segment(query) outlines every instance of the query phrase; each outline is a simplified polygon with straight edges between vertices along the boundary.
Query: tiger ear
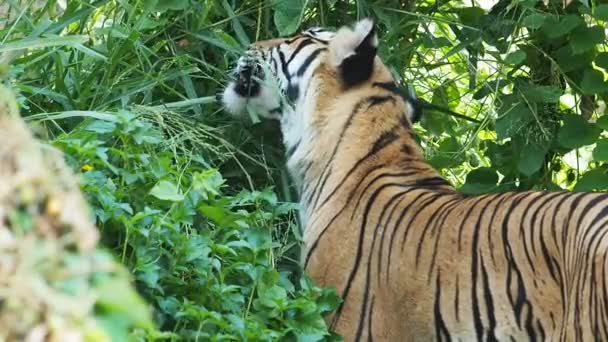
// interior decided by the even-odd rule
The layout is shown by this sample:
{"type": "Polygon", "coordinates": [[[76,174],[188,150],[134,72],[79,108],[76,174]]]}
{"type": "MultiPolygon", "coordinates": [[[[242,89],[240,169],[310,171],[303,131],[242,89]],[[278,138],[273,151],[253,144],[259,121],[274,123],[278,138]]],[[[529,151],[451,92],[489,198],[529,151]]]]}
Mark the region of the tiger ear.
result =
{"type": "Polygon", "coordinates": [[[378,40],[376,34],[374,24],[371,19],[364,19],[356,23],[354,29],[346,27],[341,28],[332,39],[329,44],[330,63],[336,68],[346,88],[356,85],[369,79],[373,71],[374,61],[377,51],[378,40]]]}

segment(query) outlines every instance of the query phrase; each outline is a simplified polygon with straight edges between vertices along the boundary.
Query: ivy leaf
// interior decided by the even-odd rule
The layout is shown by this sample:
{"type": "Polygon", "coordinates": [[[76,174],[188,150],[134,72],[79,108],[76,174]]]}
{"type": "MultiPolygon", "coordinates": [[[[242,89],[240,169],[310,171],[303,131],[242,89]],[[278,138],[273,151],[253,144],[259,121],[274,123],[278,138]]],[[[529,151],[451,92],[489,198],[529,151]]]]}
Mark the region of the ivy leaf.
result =
{"type": "Polygon", "coordinates": [[[579,115],[571,114],[567,114],[563,116],[563,126],[559,128],[558,137],[558,141],[561,146],[572,149],[592,144],[596,141],[602,130],[595,125],[587,122],[584,118],[579,115]]]}
{"type": "Polygon", "coordinates": [[[608,139],[599,139],[597,142],[592,154],[595,161],[608,161],[608,139]]]}
{"type": "Polygon", "coordinates": [[[594,13],[594,17],[600,20],[607,21],[608,21],[608,6],[607,4],[604,4],[596,6],[594,13]]]}
{"type": "Polygon", "coordinates": [[[582,80],[580,86],[583,94],[590,95],[596,94],[608,91],[608,84],[604,81],[604,77],[602,72],[598,70],[590,68],[586,68],[584,72],[582,80]]]}
{"type": "Polygon", "coordinates": [[[590,27],[583,26],[574,30],[571,35],[570,40],[570,45],[574,54],[579,54],[589,50],[595,47],[595,45],[602,43],[605,39],[605,35],[603,27],[596,26],[590,27]]]}
{"type": "Polygon", "coordinates": [[[547,18],[547,16],[539,13],[535,13],[527,16],[523,19],[522,24],[528,28],[537,29],[541,27],[547,18]]]}
{"type": "Polygon", "coordinates": [[[489,192],[494,189],[495,189],[498,182],[498,175],[494,169],[485,167],[481,167],[476,169],[472,171],[467,175],[465,184],[457,190],[461,192],[469,194],[479,194],[489,192]]]}
{"type": "Polygon", "coordinates": [[[183,201],[184,195],[180,193],[176,185],[171,182],[163,180],[157,183],[150,191],[150,195],[151,195],[159,199],[174,202],[178,202],[183,201]]]}
{"type": "Polygon", "coordinates": [[[523,175],[529,176],[533,174],[539,170],[544,162],[547,149],[546,147],[541,145],[535,144],[526,144],[523,148],[521,152],[520,157],[518,164],[518,169],[523,175]]]}
{"type": "Polygon", "coordinates": [[[608,70],[608,52],[602,52],[597,55],[595,59],[595,64],[600,67],[604,69],[608,70]]]}
{"type": "Polygon", "coordinates": [[[608,175],[605,169],[597,168],[586,172],[578,181],[573,190],[578,192],[603,191],[608,189],[608,175]]]}
{"type": "Polygon", "coordinates": [[[504,60],[504,62],[508,64],[517,65],[521,63],[525,60],[527,56],[524,50],[518,50],[513,52],[506,56],[504,60]]]}

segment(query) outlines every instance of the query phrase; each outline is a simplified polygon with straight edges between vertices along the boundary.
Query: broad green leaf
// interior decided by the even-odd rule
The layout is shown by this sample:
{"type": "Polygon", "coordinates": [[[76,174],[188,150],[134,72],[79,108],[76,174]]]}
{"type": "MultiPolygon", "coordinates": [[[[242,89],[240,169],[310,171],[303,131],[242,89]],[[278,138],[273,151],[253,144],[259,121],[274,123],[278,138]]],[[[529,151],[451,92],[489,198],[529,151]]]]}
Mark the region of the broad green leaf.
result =
{"type": "Polygon", "coordinates": [[[297,31],[301,23],[304,13],[311,1],[312,0],[292,0],[288,1],[280,0],[276,0],[272,5],[274,11],[274,23],[281,36],[291,35],[297,31]]]}
{"type": "Polygon", "coordinates": [[[526,144],[521,151],[519,160],[518,165],[518,169],[523,175],[529,176],[533,174],[541,168],[543,162],[544,162],[547,149],[546,147],[538,144],[526,144]]]}
{"type": "Polygon", "coordinates": [[[607,21],[608,21],[608,4],[603,4],[596,6],[594,12],[594,17],[600,20],[607,21]]]}
{"type": "Polygon", "coordinates": [[[461,192],[469,194],[478,194],[485,193],[491,191],[496,188],[499,179],[498,175],[494,169],[485,167],[481,167],[476,169],[472,171],[467,175],[466,180],[464,185],[458,189],[461,192]]]}
{"type": "Polygon", "coordinates": [[[107,316],[119,315],[125,318],[129,318],[129,321],[135,322],[139,327],[149,328],[153,326],[151,318],[151,314],[145,302],[141,299],[137,293],[131,286],[128,281],[122,278],[114,277],[116,278],[104,280],[98,289],[98,298],[95,305],[107,316]]]}
{"type": "Polygon", "coordinates": [[[527,102],[536,103],[557,103],[559,99],[562,94],[562,90],[554,86],[549,86],[537,85],[529,83],[520,85],[521,96],[525,98],[527,102]]]}
{"type": "Polygon", "coordinates": [[[608,130],[608,115],[603,115],[596,121],[596,125],[604,130],[608,130]]]}
{"type": "Polygon", "coordinates": [[[586,68],[584,72],[580,87],[583,94],[590,95],[602,93],[608,91],[608,83],[604,79],[603,73],[598,70],[590,68],[586,68]]]}
{"type": "Polygon", "coordinates": [[[496,127],[496,131],[498,139],[503,139],[511,137],[518,133],[522,128],[534,121],[534,114],[528,105],[521,100],[518,99],[513,95],[503,97],[503,101],[499,109],[499,117],[497,118],[495,123],[496,127]]]}
{"type": "Polygon", "coordinates": [[[525,17],[524,18],[522,22],[523,26],[534,29],[537,29],[541,27],[547,18],[549,16],[542,14],[538,13],[534,13],[529,15],[525,17]]]}
{"type": "Polygon", "coordinates": [[[485,13],[484,9],[477,7],[468,7],[464,8],[459,8],[458,13],[462,23],[469,26],[477,26],[479,20],[485,13]]]}
{"type": "Polygon", "coordinates": [[[577,15],[565,15],[558,19],[554,16],[549,17],[543,24],[542,30],[549,38],[553,39],[558,38],[567,34],[579,26],[584,25],[584,20],[577,15]]]}
{"type": "Polygon", "coordinates": [[[86,130],[102,134],[107,133],[113,132],[116,128],[116,124],[114,122],[108,121],[96,120],[91,123],[85,128],[86,130]]]}
{"type": "Polygon", "coordinates": [[[155,10],[161,12],[163,12],[169,10],[183,10],[187,8],[191,5],[189,0],[158,0],[158,2],[156,5],[155,10]]]}
{"type": "Polygon", "coordinates": [[[608,70],[608,52],[602,52],[597,55],[595,59],[595,64],[600,67],[606,70],[608,70]]]}
{"type": "Polygon", "coordinates": [[[608,175],[607,170],[601,168],[597,168],[586,172],[577,182],[573,190],[579,192],[599,191],[603,191],[608,190],[608,175]]]}
{"type": "Polygon", "coordinates": [[[554,57],[561,71],[566,72],[585,68],[589,66],[593,60],[594,56],[593,51],[587,51],[587,52],[575,55],[572,50],[570,46],[566,45],[556,51],[554,57]]]}
{"type": "Polygon", "coordinates": [[[438,153],[433,156],[429,161],[430,164],[439,169],[444,168],[453,167],[463,162],[463,154],[459,152],[461,147],[457,140],[452,137],[442,140],[439,144],[438,153]]]}
{"type": "Polygon", "coordinates": [[[525,51],[521,50],[518,50],[513,52],[506,56],[504,60],[504,62],[508,64],[517,65],[521,63],[526,60],[526,55],[525,51]]]}
{"type": "Polygon", "coordinates": [[[560,145],[566,148],[578,148],[587,145],[593,144],[599,136],[601,129],[594,124],[586,122],[584,118],[579,115],[571,114],[567,114],[563,116],[563,126],[559,128],[557,140],[560,145]]]}
{"type": "Polygon", "coordinates": [[[605,35],[603,27],[596,26],[590,27],[583,26],[574,30],[571,35],[569,40],[572,50],[575,55],[580,54],[584,52],[594,48],[598,44],[602,43],[605,39],[605,35]]]}
{"type": "Polygon", "coordinates": [[[157,183],[150,191],[150,195],[162,200],[168,200],[166,201],[176,202],[183,201],[184,195],[180,193],[176,185],[172,182],[163,180],[157,183]]]}
{"type": "Polygon", "coordinates": [[[608,161],[608,139],[604,138],[598,140],[595,147],[593,151],[593,159],[597,161],[608,161]]]}
{"type": "Polygon", "coordinates": [[[448,82],[450,83],[445,83],[439,86],[434,90],[433,95],[431,102],[438,105],[442,106],[446,108],[453,108],[458,103],[455,103],[454,99],[458,99],[460,97],[460,93],[457,87],[453,82],[448,82]]]}

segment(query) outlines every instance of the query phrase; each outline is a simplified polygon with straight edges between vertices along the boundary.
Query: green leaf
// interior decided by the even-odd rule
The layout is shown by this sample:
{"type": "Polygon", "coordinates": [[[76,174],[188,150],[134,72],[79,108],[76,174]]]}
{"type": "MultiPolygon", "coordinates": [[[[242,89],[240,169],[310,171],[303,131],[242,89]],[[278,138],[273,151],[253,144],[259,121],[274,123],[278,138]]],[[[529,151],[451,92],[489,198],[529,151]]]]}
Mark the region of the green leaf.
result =
{"type": "Polygon", "coordinates": [[[604,77],[602,72],[598,70],[590,68],[586,68],[584,72],[582,81],[580,85],[582,93],[586,95],[590,95],[602,93],[608,91],[608,82],[604,81],[604,77]]]}
{"type": "Polygon", "coordinates": [[[561,146],[572,149],[592,144],[596,141],[599,136],[601,129],[595,125],[587,122],[584,118],[579,115],[569,114],[563,115],[563,125],[558,132],[558,141],[561,146]]]}
{"type": "Polygon", "coordinates": [[[337,308],[342,301],[342,299],[336,294],[335,289],[329,288],[323,289],[321,295],[316,299],[319,310],[323,313],[329,312],[337,308]]]}
{"type": "Polygon", "coordinates": [[[118,315],[129,319],[125,321],[130,321],[141,327],[149,328],[153,326],[151,318],[151,314],[146,304],[139,296],[126,279],[115,277],[114,278],[105,280],[98,288],[98,298],[96,304],[96,309],[102,311],[104,316],[114,316],[118,315]]]}
{"type": "Polygon", "coordinates": [[[608,4],[603,4],[596,6],[594,12],[594,17],[600,20],[607,21],[608,21],[608,4]]]}
{"type": "Polygon", "coordinates": [[[166,201],[176,202],[183,201],[184,197],[179,191],[176,185],[172,182],[163,180],[157,183],[150,191],[150,195],[162,200],[168,200],[166,201]]]}
{"type": "Polygon", "coordinates": [[[547,16],[543,14],[538,13],[534,13],[527,16],[523,19],[522,24],[524,26],[529,27],[527,28],[537,29],[541,27],[547,18],[547,16]]]}
{"type": "Polygon", "coordinates": [[[278,0],[273,3],[272,7],[274,10],[274,23],[281,36],[291,35],[296,32],[300,25],[305,11],[312,1],[306,0],[294,0],[288,1],[278,0]]]}
{"type": "Polygon", "coordinates": [[[545,146],[539,146],[539,144],[526,144],[521,151],[520,158],[518,164],[518,169],[523,175],[529,176],[533,174],[539,170],[544,162],[547,149],[545,146]]]}
{"type": "Polygon", "coordinates": [[[444,139],[439,143],[438,149],[438,153],[433,156],[429,161],[430,164],[439,169],[444,168],[453,167],[463,162],[463,155],[459,153],[461,147],[457,140],[452,137],[444,139]]]}
{"type": "Polygon", "coordinates": [[[593,151],[593,156],[594,160],[599,161],[608,161],[608,139],[603,138],[605,139],[599,139],[597,142],[595,147],[593,151]]]}
{"type": "Polygon", "coordinates": [[[558,38],[567,34],[579,26],[585,24],[582,18],[576,15],[566,15],[561,17],[558,22],[558,18],[553,16],[544,22],[543,27],[543,31],[549,38],[553,39],[558,38]]]}
{"type": "Polygon", "coordinates": [[[576,55],[592,49],[598,44],[602,43],[605,39],[605,35],[603,27],[596,26],[590,27],[583,26],[574,30],[571,35],[569,42],[573,52],[576,55]]]}
{"type": "Polygon", "coordinates": [[[521,96],[525,98],[528,102],[535,103],[557,103],[559,99],[562,94],[562,90],[557,87],[553,86],[547,86],[537,85],[529,83],[525,83],[520,85],[521,96]]]}
{"type": "Polygon", "coordinates": [[[600,67],[604,69],[608,70],[608,52],[602,52],[598,54],[595,59],[595,64],[600,67]]]}
{"type": "Polygon", "coordinates": [[[517,134],[522,128],[531,123],[534,119],[534,115],[529,106],[514,95],[504,96],[500,107],[498,108],[499,116],[495,121],[497,135],[498,139],[503,139],[511,137],[517,134]]]}
{"type": "Polygon", "coordinates": [[[566,45],[556,51],[554,57],[561,70],[566,73],[575,70],[581,69],[589,66],[593,60],[594,56],[593,51],[588,51],[584,53],[580,54],[574,55],[570,46],[566,45]]]}
{"type": "Polygon", "coordinates": [[[92,124],[87,125],[86,130],[94,132],[101,134],[113,132],[116,128],[116,124],[114,122],[106,121],[96,120],[91,123],[92,124]]]}
{"type": "Polygon", "coordinates": [[[504,62],[508,64],[517,65],[525,61],[527,55],[526,55],[525,51],[521,50],[518,50],[513,52],[506,56],[504,60],[504,62]]]}
{"type": "Polygon", "coordinates": [[[485,14],[485,10],[479,7],[467,7],[465,8],[460,8],[458,12],[461,22],[466,25],[471,26],[477,26],[481,17],[485,14]]]}
{"type": "Polygon", "coordinates": [[[485,167],[481,167],[476,169],[472,171],[467,175],[466,180],[464,185],[458,189],[461,192],[469,194],[478,194],[485,193],[491,191],[496,188],[499,179],[498,175],[494,169],[485,167]]]}
{"type": "Polygon", "coordinates": [[[604,130],[608,130],[608,115],[603,115],[596,121],[596,125],[604,130]]]}
{"type": "Polygon", "coordinates": [[[586,172],[577,182],[573,190],[579,192],[602,191],[608,190],[608,175],[605,169],[601,168],[597,168],[586,172]]]}
{"type": "Polygon", "coordinates": [[[189,7],[190,5],[190,1],[188,0],[159,0],[156,6],[155,5],[155,10],[160,12],[164,12],[168,10],[183,10],[189,7]]]}

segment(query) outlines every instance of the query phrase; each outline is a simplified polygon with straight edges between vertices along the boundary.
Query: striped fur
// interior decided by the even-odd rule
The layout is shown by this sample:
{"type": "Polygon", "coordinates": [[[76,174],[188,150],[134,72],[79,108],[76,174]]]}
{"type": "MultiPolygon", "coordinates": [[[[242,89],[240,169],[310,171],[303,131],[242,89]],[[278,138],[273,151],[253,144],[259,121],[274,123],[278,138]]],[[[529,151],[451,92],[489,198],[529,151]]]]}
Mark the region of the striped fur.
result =
{"type": "MultiPolygon", "coordinates": [[[[319,285],[335,287],[345,301],[327,320],[347,341],[512,340],[590,341],[595,339],[608,340],[608,287],[606,274],[608,258],[608,193],[526,192],[468,196],[458,193],[425,162],[414,139],[410,119],[415,106],[398,92],[391,74],[375,53],[374,41],[370,38],[370,24],[359,23],[352,29],[344,28],[335,34],[323,30],[307,31],[293,38],[259,42],[251,50],[259,51],[274,68],[262,77],[279,79],[280,92],[293,95],[289,103],[252,96],[239,94],[233,89],[245,82],[266,86],[245,76],[231,83],[224,94],[225,103],[258,101],[268,112],[278,107],[290,172],[299,186],[305,230],[305,264],[307,272],[319,285]],[[353,77],[347,81],[345,74],[371,69],[367,78],[353,77]],[[374,52],[372,60],[356,54],[374,52]],[[354,66],[352,61],[372,64],[354,66]]],[[[244,109],[229,106],[234,113],[244,109]]]]}

